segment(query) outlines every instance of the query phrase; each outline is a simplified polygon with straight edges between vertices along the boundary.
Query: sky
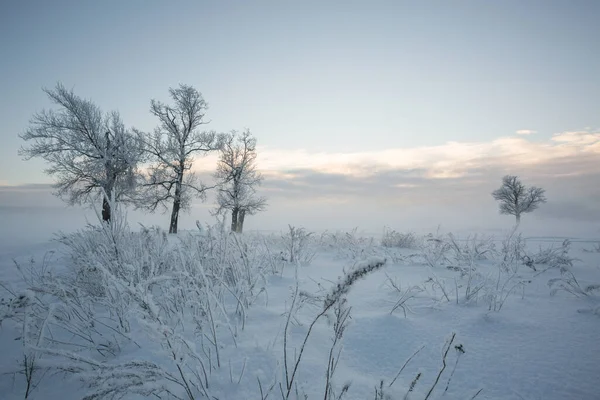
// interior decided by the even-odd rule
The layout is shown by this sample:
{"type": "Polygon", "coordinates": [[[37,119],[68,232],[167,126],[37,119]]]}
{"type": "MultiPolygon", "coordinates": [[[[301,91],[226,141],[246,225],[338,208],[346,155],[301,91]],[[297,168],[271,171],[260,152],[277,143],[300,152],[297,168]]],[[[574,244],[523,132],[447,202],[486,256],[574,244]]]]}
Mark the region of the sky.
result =
{"type": "MultiPolygon", "coordinates": [[[[194,85],[209,103],[209,128],[221,132],[249,128],[259,141],[258,165],[266,178],[260,192],[269,197],[269,210],[246,220],[251,229],[280,229],[292,223],[315,229],[361,227],[375,231],[386,225],[402,230],[422,226],[505,227],[513,220],[499,214],[491,194],[505,174],[519,175],[525,183],[546,188],[549,202],[526,218],[539,226],[581,229],[600,235],[600,1],[305,1],[299,2],[277,1],[55,1],[3,2],[0,8],[0,211],[14,216],[14,207],[60,207],[60,202],[49,195],[52,178],[45,175],[42,160],[24,161],[16,152],[24,144],[19,137],[33,113],[52,106],[41,90],[59,82],[108,111],[118,109],[128,127],[151,131],[158,122],[149,114],[150,99],[168,101],[168,88],[182,83],[194,85]]],[[[217,159],[210,157],[196,161],[194,168],[208,179],[217,159]]],[[[196,203],[186,223],[208,218],[209,204],[196,203]]],[[[167,215],[156,217],[166,225],[167,215]]]]}

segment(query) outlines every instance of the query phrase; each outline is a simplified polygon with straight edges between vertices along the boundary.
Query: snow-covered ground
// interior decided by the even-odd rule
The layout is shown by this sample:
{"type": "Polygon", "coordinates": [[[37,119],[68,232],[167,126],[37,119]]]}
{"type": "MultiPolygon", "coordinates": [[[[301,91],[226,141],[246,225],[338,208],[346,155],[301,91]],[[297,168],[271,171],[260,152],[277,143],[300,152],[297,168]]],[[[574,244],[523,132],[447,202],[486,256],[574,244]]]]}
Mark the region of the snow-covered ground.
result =
{"type": "MultiPolygon", "coordinates": [[[[347,326],[334,350],[340,354],[332,379],[332,390],[339,395],[345,383],[351,383],[343,399],[425,399],[441,371],[441,376],[429,399],[525,399],[530,400],[599,399],[600,357],[600,294],[592,285],[600,283],[600,253],[597,242],[578,239],[563,250],[563,238],[512,236],[511,246],[525,245],[520,251],[502,250],[505,235],[469,241],[440,233],[427,237],[418,237],[412,248],[381,247],[379,239],[362,238],[355,232],[310,236],[305,247],[294,250],[309,263],[289,263],[289,240],[280,235],[246,234],[239,240],[218,238],[214,243],[229,243],[226,251],[235,255],[222,262],[235,263],[244,254],[248,272],[261,277],[249,286],[229,286],[214,297],[215,308],[226,308],[217,323],[219,367],[213,353],[202,352],[212,334],[190,330],[187,325],[157,328],[148,322],[150,312],[125,313],[132,324],[119,348],[110,355],[90,352],[90,348],[68,351],[111,365],[133,360],[153,361],[172,373],[178,364],[161,356],[166,338],[147,333],[155,329],[171,329],[172,338],[181,333],[196,347],[194,352],[202,357],[208,389],[189,393],[177,383],[165,383],[174,396],[201,398],[207,394],[219,399],[282,399],[296,359],[302,353],[289,398],[324,398],[329,353],[332,347],[337,310],[349,311],[347,326]],[[300,349],[314,318],[322,311],[334,287],[365,260],[375,261],[384,257],[387,264],[353,282],[347,293],[313,326],[303,353],[300,349]],[[248,301],[243,317],[227,290],[248,301]],[[284,344],[287,348],[288,378],[284,366],[284,344]],[[550,293],[562,284],[576,293],[560,290],[550,293]],[[446,344],[456,334],[444,358],[446,344]],[[414,389],[405,397],[415,379],[414,389]],[[395,381],[397,373],[409,361],[395,381]],[[407,300],[398,305],[402,295],[407,300]]],[[[116,373],[95,369],[78,370],[82,364],[61,354],[44,353],[43,348],[67,350],[54,342],[23,340],[23,316],[29,306],[14,305],[19,293],[25,293],[29,302],[42,297],[22,291],[28,284],[20,279],[13,261],[26,266],[32,258],[39,268],[47,256],[47,268],[61,275],[74,262],[65,246],[54,242],[42,242],[25,248],[12,246],[0,255],[0,281],[15,294],[3,290],[3,319],[0,334],[0,399],[24,399],[27,385],[23,369],[24,353],[37,356],[29,399],[79,399],[86,395],[97,375],[116,373]],[[58,373],[55,368],[58,364],[64,369],[58,373]]],[[[181,246],[179,251],[191,251],[174,237],[167,238],[171,247],[181,246]]],[[[160,305],[163,297],[153,292],[150,301],[160,305]]],[[[60,341],[81,342],[63,332],[60,341]]],[[[124,398],[143,398],[151,395],[137,393],[124,398]]],[[[173,398],[164,390],[160,398],[173,398]]],[[[117,383],[102,382],[104,389],[117,383]]],[[[141,303],[130,300],[131,309],[141,303]]],[[[184,365],[196,365],[182,358],[184,365]]]]}

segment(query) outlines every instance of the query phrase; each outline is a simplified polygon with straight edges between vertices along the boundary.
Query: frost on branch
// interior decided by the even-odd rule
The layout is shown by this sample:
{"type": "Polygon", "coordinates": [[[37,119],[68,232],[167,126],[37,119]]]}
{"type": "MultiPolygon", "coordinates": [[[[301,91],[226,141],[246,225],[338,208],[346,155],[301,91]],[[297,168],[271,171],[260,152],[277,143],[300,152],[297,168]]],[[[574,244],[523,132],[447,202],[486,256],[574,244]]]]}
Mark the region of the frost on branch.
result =
{"type": "Polygon", "coordinates": [[[217,180],[218,185],[217,204],[216,214],[221,214],[230,211],[232,216],[231,231],[241,233],[243,229],[244,220],[246,215],[253,215],[257,212],[264,211],[267,205],[266,198],[256,195],[256,187],[260,185],[263,178],[256,166],[256,140],[248,129],[239,135],[234,131],[225,137],[223,144],[220,150],[220,156],[214,176],[217,180]]]}
{"type": "Polygon", "coordinates": [[[44,110],[33,115],[30,121],[30,126],[20,137],[28,143],[28,147],[22,147],[19,153],[27,158],[40,157],[50,165],[45,171],[56,179],[54,185],[57,195],[72,204],[80,204],[89,200],[90,195],[101,196],[103,200],[102,218],[105,222],[111,219],[110,199],[123,200],[130,198],[133,192],[138,163],[141,159],[141,147],[136,137],[126,128],[118,112],[114,111],[105,114],[95,103],[77,96],[58,82],[54,90],[44,89],[44,91],[55,105],[59,106],[59,110],[44,110]]]}
{"type": "Polygon", "coordinates": [[[502,186],[498,189],[491,193],[494,199],[500,202],[500,213],[516,216],[516,224],[520,223],[521,214],[531,212],[537,209],[539,205],[546,202],[545,190],[537,187],[527,187],[521,182],[517,176],[512,176],[508,175],[503,177],[502,182],[502,186]]]}
{"type": "Polygon", "coordinates": [[[195,155],[205,155],[222,147],[224,136],[213,131],[201,131],[200,127],[207,123],[204,119],[208,105],[198,91],[190,85],[181,85],[168,90],[173,103],[169,105],[156,100],[151,100],[150,112],[159,119],[159,124],[152,134],[135,130],[139,139],[143,144],[143,150],[150,164],[149,171],[143,178],[137,200],[138,206],[153,212],[160,206],[167,208],[167,203],[172,203],[169,233],[177,233],[180,212],[188,209],[194,196],[204,199],[206,192],[210,188],[198,180],[192,169],[195,155]]]}

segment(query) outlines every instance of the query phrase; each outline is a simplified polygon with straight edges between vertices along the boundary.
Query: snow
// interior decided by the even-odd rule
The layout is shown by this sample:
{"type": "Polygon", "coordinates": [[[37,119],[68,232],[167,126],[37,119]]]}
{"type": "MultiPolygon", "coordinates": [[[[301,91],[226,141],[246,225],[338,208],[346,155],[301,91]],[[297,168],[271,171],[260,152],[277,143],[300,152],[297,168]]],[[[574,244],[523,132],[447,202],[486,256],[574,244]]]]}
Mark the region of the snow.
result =
{"type": "MultiPolygon", "coordinates": [[[[351,310],[350,322],[343,336],[341,358],[332,381],[338,393],[344,383],[352,383],[343,399],[373,399],[381,380],[391,399],[403,399],[417,372],[422,374],[409,398],[424,399],[442,365],[442,348],[452,333],[457,334],[453,345],[462,344],[465,351],[460,357],[446,394],[445,388],[459,353],[452,347],[448,354],[447,367],[431,398],[470,399],[481,389],[477,399],[511,400],[598,399],[598,382],[600,367],[600,315],[594,312],[600,304],[598,293],[578,297],[561,290],[551,297],[547,281],[561,277],[560,269],[539,265],[535,270],[518,264],[518,279],[529,282],[511,292],[499,312],[490,310],[484,293],[494,293],[486,286],[475,300],[468,302],[464,299],[467,277],[443,266],[425,265],[419,249],[382,248],[376,241],[354,237],[350,234],[327,238],[313,236],[310,246],[317,253],[309,265],[294,265],[281,261],[282,270],[266,276],[266,293],[257,294],[247,310],[244,330],[231,313],[228,321],[219,321],[221,367],[209,371],[210,395],[220,399],[260,398],[258,381],[265,391],[276,382],[269,398],[281,398],[279,382],[285,387],[283,364],[283,338],[286,319],[295,289],[314,295],[317,300],[302,302],[290,320],[288,358],[294,358],[311,322],[319,312],[328,293],[350,273],[373,262],[386,260],[385,265],[355,281],[345,295],[351,310]],[[389,276],[404,288],[415,285],[424,289],[406,302],[410,307],[405,316],[401,309],[389,313],[400,295],[386,282],[389,276]],[[447,302],[432,282],[426,283],[434,274],[444,284],[451,300],[447,302]],[[421,346],[425,346],[409,363],[391,388],[387,388],[402,366],[421,346]],[[235,325],[235,341],[228,332],[227,323],[235,325]]],[[[307,394],[309,399],[323,397],[328,355],[333,336],[333,312],[315,324],[300,364],[297,380],[298,390],[307,394]]],[[[3,320],[0,332],[0,389],[1,399],[23,399],[25,391],[25,377],[18,373],[24,350],[20,338],[21,331],[18,322],[3,320]]],[[[21,246],[6,246],[0,254],[0,283],[18,289],[25,287],[14,267],[13,259],[25,264],[32,258],[38,266],[48,251],[57,251],[49,260],[49,269],[65,272],[70,259],[64,256],[65,247],[56,242],[42,242],[21,246]]],[[[30,394],[31,399],[66,400],[83,398],[88,389],[80,380],[68,374],[48,372],[30,394]]],[[[600,252],[584,251],[594,248],[594,241],[581,238],[570,245],[569,256],[577,259],[570,270],[582,287],[600,282],[600,252]]],[[[139,324],[131,328],[138,346],[128,345],[107,363],[114,365],[134,360],[162,363],[157,346],[139,324]]],[[[277,256],[284,247],[281,235],[251,234],[242,236],[258,251],[260,242],[274,247],[269,252],[277,256]]],[[[479,282],[492,282],[495,278],[500,255],[491,259],[475,261],[479,282]]],[[[525,242],[528,253],[551,246],[559,249],[564,238],[559,236],[528,238],[525,242]]],[[[186,331],[186,337],[200,354],[201,344],[192,332],[186,331]]],[[[144,388],[163,387],[164,382],[148,383],[144,388]]],[[[124,396],[131,399],[147,397],[139,394],[124,396]]],[[[502,237],[496,237],[495,242],[498,251],[502,237]]],[[[93,360],[102,362],[102,358],[96,353],[93,360]]],[[[3,291],[0,297],[8,299],[9,295],[3,291]]],[[[174,237],[168,237],[171,244],[177,243],[174,237]]],[[[224,300],[224,308],[233,305],[224,300]]]]}

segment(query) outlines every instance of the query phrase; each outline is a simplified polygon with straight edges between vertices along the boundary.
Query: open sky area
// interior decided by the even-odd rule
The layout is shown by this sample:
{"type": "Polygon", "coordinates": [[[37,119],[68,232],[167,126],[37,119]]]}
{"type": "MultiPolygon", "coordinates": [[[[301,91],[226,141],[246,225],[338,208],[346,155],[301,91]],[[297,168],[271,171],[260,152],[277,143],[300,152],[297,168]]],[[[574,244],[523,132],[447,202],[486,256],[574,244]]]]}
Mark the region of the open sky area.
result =
{"type": "MultiPolygon", "coordinates": [[[[491,194],[505,174],[519,175],[526,184],[546,188],[548,203],[524,218],[522,223],[600,236],[600,1],[587,1],[271,1],[56,1],[5,1],[0,7],[0,206],[4,218],[46,207],[65,207],[49,194],[51,181],[41,160],[24,161],[17,153],[31,114],[52,106],[41,89],[60,82],[107,110],[118,109],[127,126],[149,131],[158,123],[149,112],[150,99],[168,101],[168,88],[185,82],[199,89],[209,104],[210,129],[222,132],[249,128],[259,141],[258,165],[266,178],[260,192],[269,198],[270,209],[247,220],[248,229],[284,229],[289,222],[312,229],[347,229],[356,226],[375,232],[385,225],[402,230],[441,225],[450,228],[505,228],[515,219],[500,215],[491,194]]],[[[210,196],[206,204],[196,203],[181,226],[193,226],[196,219],[209,222],[210,196]]],[[[217,158],[196,159],[195,169],[209,179],[217,158]]],[[[150,220],[166,227],[169,216],[159,214],[150,220]]],[[[59,228],[74,215],[61,209],[59,228]]]]}

